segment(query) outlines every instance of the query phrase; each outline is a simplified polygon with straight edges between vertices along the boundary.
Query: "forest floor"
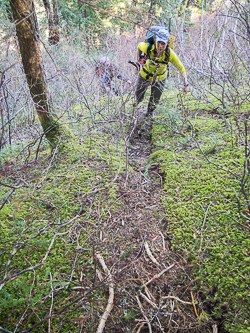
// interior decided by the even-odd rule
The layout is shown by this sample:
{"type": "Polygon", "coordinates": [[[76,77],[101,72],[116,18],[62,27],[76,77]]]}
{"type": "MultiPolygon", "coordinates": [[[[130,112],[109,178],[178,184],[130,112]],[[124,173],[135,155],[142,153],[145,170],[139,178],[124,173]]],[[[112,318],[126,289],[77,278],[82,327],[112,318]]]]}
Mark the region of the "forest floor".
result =
{"type": "MultiPolygon", "coordinates": [[[[134,169],[127,179],[125,174],[120,174],[116,180],[118,187],[118,199],[122,204],[110,216],[107,227],[102,231],[105,235],[106,251],[108,258],[107,262],[111,267],[111,278],[115,284],[114,307],[111,314],[112,320],[106,322],[105,332],[176,332],[184,330],[191,330],[195,332],[212,332],[212,321],[208,319],[204,322],[197,312],[202,313],[202,297],[195,287],[195,280],[191,273],[193,266],[188,263],[184,255],[178,254],[172,247],[173,240],[169,231],[169,222],[166,217],[166,212],[162,206],[164,175],[160,173],[159,163],[149,163],[153,145],[151,140],[152,120],[145,117],[141,109],[137,115],[137,125],[130,140],[129,151],[129,164],[134,169]],[[119,328],[115,326],[118,317],[121,324],[119,328]]],[[[106,286],[106,300],[108,297],[108,290],[106,286]]]]}
{"type": "Polygon", "coordinates": [[[127,167],[124,155],[124,147],[117,149],[110,142],[110,128],[103,126],[98,133],[79,137],[79,147],[66,146],[63,154],[53,151],[50,155],[46,146],[29,145],[14,158],[7,157],[3,171],[8,183],[0,192],[6,203],[1,211],[2,241],[1,274],[4,287],[0,293],[0,305],[3,310],[0,316],[0,325],[8,332],[52,332],[55,328],[61,332],[97,332],[98,325],[104,326],[103,332],[117,333],[162,332],[178,332],[187,331],[207,333],[228,332],[225,328],[225,321],[241,320],[240,325],[247,325],[248,302],[245,296],[248,291],[246,283],[248,247],[246,230],[250,230],[246,222],[236,220],[237,203],[231,189],[239,172],[244,160],[241,142],[233,143],[228,134],[228,123],[219,114],[217,118],[203,112],[186,122],[175,122],[174,113],[160,114],[153,120],[146,118],[144,109],[138,109],[136,116],[137,122],[129,143],[127,167]],[[207,163],[208,158],[218,164],[216,168],[207,163]],[[221,165],[225,170],[233,165],[230,171],[233,175],[221,170],[221,165]],[[242,318],[234,313],[240,308],[243,314],[242,318]],[[203,156],[197,147],[198,143],[202,146],[203,156]],[[229,222],[225,215],[234,215],[229,222]]]}

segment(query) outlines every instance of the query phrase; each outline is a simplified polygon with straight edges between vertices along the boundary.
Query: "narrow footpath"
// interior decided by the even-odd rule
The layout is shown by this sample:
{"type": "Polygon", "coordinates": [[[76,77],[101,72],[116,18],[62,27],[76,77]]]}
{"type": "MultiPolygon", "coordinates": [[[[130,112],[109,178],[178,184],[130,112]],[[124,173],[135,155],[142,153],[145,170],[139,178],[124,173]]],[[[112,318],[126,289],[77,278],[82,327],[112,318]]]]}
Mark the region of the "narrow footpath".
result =
{"type": "Polygon", "coordinates": [[[119,186],[119,199],[123,204],[110,217],[103,231],[106,236],[106,251],[109,255],[109,267],[112,267],[110,272],[115,285],[114,306],[112,311],[113,323],[119,318],[120,325],[112,325],[111,321],[106,322],[105,332],[181,332],[185,330],[195,332],[211,332],[211,325],[197,322],[197,310],[193,298],[194,282],[190,276],[191,268],[185,258],[172,251],[171,234],[166,212],[162,209],[161,202],[163,191],[163,176],[159,172],[157,164],[148,163],[152,148],[151,136],[152,120],[143,117],[138,123],[130,141],[129,158],[129,164],[133,167],[134,173],[130,173],[125,187],[125,176],[120,174],[116,181],[119,186]]]}

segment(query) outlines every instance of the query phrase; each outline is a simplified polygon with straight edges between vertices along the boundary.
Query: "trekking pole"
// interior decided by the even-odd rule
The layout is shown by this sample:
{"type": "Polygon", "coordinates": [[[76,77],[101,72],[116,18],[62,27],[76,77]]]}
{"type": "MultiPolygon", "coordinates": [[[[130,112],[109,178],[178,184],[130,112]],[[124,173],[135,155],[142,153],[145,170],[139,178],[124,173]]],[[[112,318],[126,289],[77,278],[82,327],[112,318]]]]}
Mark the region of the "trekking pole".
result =
{"type": "Polygon", "coordinates": [[[138,71],[140,70],[140,64],[132,61],[130,60],[129,59],[128,63],[134,66],[134,68],[135,66],[138,71]]]}

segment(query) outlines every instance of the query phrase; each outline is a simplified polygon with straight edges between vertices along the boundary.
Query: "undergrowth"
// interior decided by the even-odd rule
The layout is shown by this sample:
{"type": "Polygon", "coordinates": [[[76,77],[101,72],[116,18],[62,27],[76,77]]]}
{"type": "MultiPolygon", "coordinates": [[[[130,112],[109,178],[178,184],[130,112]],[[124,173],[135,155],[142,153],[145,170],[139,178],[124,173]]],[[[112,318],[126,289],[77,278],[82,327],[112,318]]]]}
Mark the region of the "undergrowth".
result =
{"type": "MultiPolygon", "coordinates": [[[[31,153],[28,164],[23,164],[22,155],[14,157],[7,154],[3,155],[5,165],[9,173],[15,173],[17,178],[25,180],[15,190],[0,212],[2,241],[0,246],[1,262],[0,305],[1,310],[0,319],[0,325],[9,330],[25,330],[30,329],[34,332],[47,331],[49,322],[50,328],[59,326],[63,332],[75,331],[79,325],[79,320],[75,318],[82,313],[82,309],[74,308],[74,300],[78,300],[81,289],[74,290],[75,273],[81,282],[83,275],[86,279],[95,266],[95,260],[90,260],[93,250],[89,243],[90,233],[99,233],[110,212],[119,207],[120,203],[117,199],[117,185],[112,181],[119,170],[124,171],[124,162],[119,157],[120,150],[110,144],[108,138],[93,135],[91,138],[86,138],[76,145],[65,146],[64,153],[52,155],[46,147],[42,147],[35,162],[36,146],[31,153]],[[54,319],[48,320],[52,312],[57,314],[54,319]],[[99,221],[96,218],[95,210],[98,210],[99,221]],[[64,320],[60,319],[60,313],[64,313],[64,320]],[[43,323],[42,318],[47,318],[43,323]],[[40,325],[35,327],[40,320],[40,325]]],[[[96,298],[100,302],[106,302],[101,289],[96,288],[85,294],[85,307],[92,307],[86,313],[99,312],[91,305],[96,298]]],[[[1,187],[1,203],[12,188],[1,187]]],[[[89,322],[90,328],[96,320],[94,316],[89,322]]],[[[8,179],[7,185],[12,185],[13,177],[8,179]]]]}

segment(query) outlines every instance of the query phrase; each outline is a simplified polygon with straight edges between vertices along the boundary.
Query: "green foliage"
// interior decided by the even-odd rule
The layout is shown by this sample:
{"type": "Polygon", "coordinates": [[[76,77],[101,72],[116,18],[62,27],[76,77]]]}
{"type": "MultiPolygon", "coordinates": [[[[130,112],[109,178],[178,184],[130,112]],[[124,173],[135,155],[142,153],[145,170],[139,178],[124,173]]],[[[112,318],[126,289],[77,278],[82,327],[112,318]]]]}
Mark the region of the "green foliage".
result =
{"type": "MultiPolygon", "coordinates": [[[[61,24],[64,30],[68,32],[73,31],[75,27],[82,29],[88,28],[89,27],[93,28],[100,33],[104,30],[104,21],[109,19],[109,15],[101,11],[97,12],[93,9],[86,6],[75,0],[71,2],[60,0],[58,3],[59,12],[61,17],[61,24]]],[[[109,2],[102,1],[98,3],[97,8],[106,10],[113,11],[113,8],[119,4],[118,0],[109,2]]],[[[115,19],[110,19],[115,23],[117,23],[115,19]]]]}
{"type": "Polygon", "coordinates": [[[0,150],[0,163],[5,163],[6,161],[11,159],[12,157],[13,156],[20,152],[23,148],[21,144],[16,144],[18,145],[11,145],[5,147],[0,150]]]}
{"type": "Polygon", "coordinates": [[[2,18],[11,20],[12,18],[12,16],[10,4],[9,0],[2,0],[0,4],[0,17],[2,17],[2,18]]]}

